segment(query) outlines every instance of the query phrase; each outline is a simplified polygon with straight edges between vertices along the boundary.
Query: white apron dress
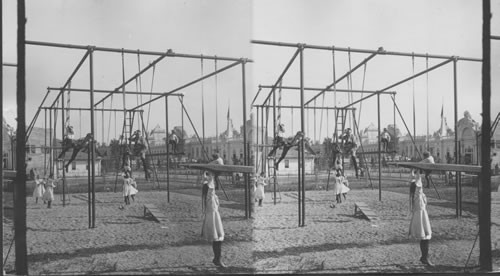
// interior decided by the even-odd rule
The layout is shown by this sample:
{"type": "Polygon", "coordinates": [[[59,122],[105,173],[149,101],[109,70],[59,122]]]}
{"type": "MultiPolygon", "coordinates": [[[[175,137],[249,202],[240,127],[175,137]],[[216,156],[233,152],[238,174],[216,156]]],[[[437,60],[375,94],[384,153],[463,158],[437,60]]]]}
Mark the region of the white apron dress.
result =
{"type": "Polygon", "coordinates": [[[45,201],[53,201],[54,199],[53,188],[55,187],[54,180],[52,179],[48,179],[46,184],[45,186],[45,190],[43,195],[42,198],[45,201]]]}
{"type": "Polygon", "coordinates": [[[132,197],[132,195],[136,195],[138,192],[137,185],[135,181],[136,180],[131,179],[129,189],[129,193],[132,197]]]}
{"type": "Polygon", "coordinates": [[[45,191],[43,180],[36,179],[35,182],[36,186],[33,192],[33,197],[36,198],[42,198],[45,191]]]}
{"type": "Polygon", "coordinates": [[[130,195],[131,193],[131,187],[132,189],[131,183],[131,179],[129,178],[124,178],[123,187],[123,196],[126,197],[130,195]]]}
{"type": "Polygon", "coordinates": [[[264,200],[265,198],[265,191],[264,186],[266,186],[266,182],[265,184],[266,178],[259,176],[258,177],[256,183],[255,194],[255,198],[259,200],[264,200]]]}
{"type": "Polygon", "coordinates": [[[213,188],[209,188],[208,190],[205,207],[205,211],[203,215],[204,219],[203,218],[202,231],[201,236],[205,239],[210,242],[217,241],[224,241],[224,231],[221,218],[219,212],[219,200],[213,188]]]}
{"type": "Polygon", "coordinates": [[[347,181],[344,176],[336,176],[335,179],[334,186],[333,190],[334,190],[335,195],[343,194],[349,192],[350,190],[350,188],[346,185],[347,181]]]}
{"type": "Polygon", "coordinates": [[[409,236],[416,239],[421,240],[430,240],[432,235],[431,227],[430,222],[426,208],[427,202],[426,196],[423,192],[421,180],[422,179],[418,178],[417,185],[412,205],[412,211],[410,224],[409,229],[409,236]]]}

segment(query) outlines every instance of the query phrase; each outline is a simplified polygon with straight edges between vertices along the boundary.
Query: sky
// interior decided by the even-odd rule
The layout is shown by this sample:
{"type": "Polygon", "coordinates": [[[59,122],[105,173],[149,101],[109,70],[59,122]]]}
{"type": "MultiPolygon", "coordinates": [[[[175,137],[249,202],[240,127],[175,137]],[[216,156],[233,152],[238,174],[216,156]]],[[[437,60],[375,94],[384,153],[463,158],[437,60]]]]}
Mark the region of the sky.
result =
{"type": "MultiPolygon", "coordinates": [[[[103,0],[26,0],[27,40],[156,51],[161,52],[170,49],[178,53],[250,58],[255,61],[246,65],[247,105],[251,102],[260,85],[273,85],[296,49],[250,44],[251,39],[375,50],[381,47],[388,51],[481,58],[482,10],[481,1],[455,0],[344,0],[171,0],[167,1],[103,0]]],[[[402,114],[393,116],[394,105],[388,96],[381,96],[381,125],[391,124],[396,118],[396,125],[406,134],[403,121],[413,130],[413,113],[415,117],[417,134],[426,134],[428,121],[430,134],[439,128],[441,108],[451,128],[454,122],[453,95],[453,67],[451,63],[433,72],[394,88],[397,104],[402,114]]],[[[242,95],[241,70],[239,66],[203,82],[183,90],[186,108],[198,132],[202,133],[202,93],[204,99],[206,137],[216,133],[215,113],[220,133],[225,130],[228,107],[236,128],[242,124],[242,95]]],[[[30,122],[49,87],[61,87],[84,55],[84,51],[27,45],[27,117],[30,122]]],[[[377,56],[352,76],[352,89],[379,90],[436,64],[442,60],[405,57],[377,56]]],[[[200,60],[169,58],[155,66],[154,77],[151,70],[144,74],[140,82],[129,83],[127,90],[165,92],[198,78],[202,73],[200,60]]],[[[481,65],[477,62],[458,61],[457,65],[458,105],[458,120],[467,109],[475,121],[481,121],[481,65]]],[[[304,53],[305,86],[323,88],[333,82],[332,52],[307,49],[304,53]]],[[[95,89],[112,89],[122,84],[122,63],[120,54],[97,52],[95,56],[95,89]]],[[[4,62],[16,63],[16,0],[5,0],[3,4],[3,40],[4,62]]],[[[334,115],[311,111],[307,113],[306,135],[319,140],[332,134],[334,115]]],[[[12,125],[16,116],[15,89],[15,68],[4,67],[3,83],[4,99],[3,114],[12,125]]],[[[119,136],[123,122],[122,114],[114,115],[97,113],[97,139],[106,141],[119,136]]],[[[492,86],[491,113],[493,118],[500,110],[500,76],[500,41],[492,41],[492,86]]],[[[156,57],[130,54],[124,56],[126,80],[149,64],[156,57]]],[[[145,122],[150,129],[157,125],[165,127],[165,107],[163,101],[159,101],[145,109],[145,122]]],[[[357,107],[361,128],[377,123],[376,96],[357,107]]],[[[74,126],[77,138],[90,130],[88,113],[70,112],[70,124],[74,126]]],[[[335,70],[337,78],[349,70],[349,53],[335,51],[335,70]]],[[[298,111],[283,110],[282,115],[288,134],[299,129],[298,111]]],[[[89,88],[89,69],[86,61],[75,77],[71,87],[89,88]]],[[[169,128],[181,124],[181,111],[176,99],[172,98],[169,108],[169,128]]],[[[493,35],[500,35],[500,1],[491,1],[493,17],[491,23],[493,35]]],[[[296,61],[285,77],[283,85],[299,85],[298,65],[296,61]]],[[[71,107],[89,107],[89,95],[72,92],[71,107]]],[[[286,91],[281,104],[299,105],[299,96],[297,92],[286,91]]],[[[105,101],[105,107],[123,108],[121,96],[105,101]]],[[[317,106],[334,106],[333,93],[316,102],[317,106]]],[[[350,60],[352,68],[368,55],[351,52],[350,60]]],[[[203,73],[214,71],[214,61],[204,60],[203,73]]],[[[337,107],[347,104],[347,95],[337,94],[337,107]]],[[[142,102],[132,95],[126,101],[129,108],[142,102]]],[[[184,125],[190,135],[194,133],[185,116],[184,125]]],[[[36,125],[43,128],[44,121],[41,115],[36,125]]],[[[337,88],[348,88],[347,82],[340,82],[337,88]]],[[[53,91],[46,101],[53,102],[55,95],[53,91]]],[[[218,69],[229,63],[218,61],[218,69]]],[[[307,92],[306,100],[315,94],[307,92]]],[[[261,94],[256,103],[263,99],[261,94]]]]}
{"type": "MultiPolygon", "coordinates": [[[[328,1],[324,0],[307,1],[303,0],[254,0],[252,39],[259,40],[374,50],[382,47],[388,51],[482,58],[482,1],[445,0],[441,1],[347,0],[328,1]]],[[[427,117],[430,134],[440,128],[440,116],[442,107],[449,126],[453,128],[454,121],[453,96],[453,62],[391,90],[397,92],[396,102],[403,116],[396,115],[396,124],[403,134],[407,134],[401,116],[413,133],[413,91],[415,91],[415,126],[417,135],[427,134],[427,117]]],[[[367,63],[366,72],[361,68],[353,74],[352,89],[380,90],[427,68],[426,58],[394,57],[378,55],[367,63]]],[[[470,112],[474,120],[481,122],[481,63],[460,61],[457,64],[458,106],[458,119],[462,118],[465,110],[470,112]]],[[[297,49],[293,48],[253,44],[254,70],[254,85],[273,85],[297,49]]],[[[304,53],[304,82],[306,87],[324,88],[333,82],[333,61],[332,52],[306,49],[304,53]]],[[[306,115],[306,133],[311,138],[322,139],[333,134],[333,113],[329,113],[327,127],[327,113],[308,111],[306,115]]],[[[492,41],[492,88],[491,113],[493,118],[500,110],[500,41],[492,41]]],[[[377,127],[377,107],[376,96],[356,106],[358,112],[355,117],[360,117],[360,129],[372,123],[377,127]]],[[[381,127],[394,122],[393,103],[389,96],[381,96],[381,127]]],[[[292,111],[282,109],[282,120],[289,135],[300,128],[299,110],[294,110],[292,123],[292,111]]],[[[349,52],[335,52],[335,70],[337,78],[349,71],[349,52]]],[[[283,80],[283,85],[299,86],[299,62],[297,58],[283,80]]],[[[500,34],[500,1],[491,1],[493,17],[491,23],[493,36],[500,34]]],[[[282,91],[282,105],[300,105],[299,91],[282,91]]],[[[350,53],[351,69],[366,58],[368,54],[350,53]]],[[[316,101],[316,106],[334,106],[334,96],[330,93],[324,101],[321,97],[316,101]]],[[[347,94],[337,94],[337,106],[345,106],[348,101],[347,94]]],[[[271,89],[263,89],[255,103],[261,104],[271,89]]],[[[444,60],[428,59],[428,68],[444,60]]],[[[309,99],[318,92],[305,92],[305,100],[309,99]]],[[[338,84],[337,88],[348,89],[347,81],[338,84]]],[[[353,99],[358,99],[361,95],[355,94],[353,99]]]]}
{"type": "MultiPolygon", "coordinates": [[[[249,41],[251,26],[251,9],[249,0],[223,0],[219,1],[197,0],[142,1],[122,0],[92,0],[78,1],[50,0],[46,1],[26,0],[26,40],[84,45],[166,52],[169,48],[176,53],[244,58],[250,58],[251,52],[249,41]]],[[[198,132],[202,135],[202,94],[204,99],[205,129],[206,136],[213,136],[216,131],[215,114],[217,114],[219,133],[225,130],[228,107],[236,128],[242,124],[242,66],[236,66],[220,74],[181,91],[185,95],[184,104],[198,132]]],[[[84,50],[66,49],[27,45],[26,53],[27,65],[26,81],[27,89],[27,124],[29,124],[49,87],[62,87],[84,55],[84,50]]],[[[137,83],[133,81],[125,88],[130,91],[157,92],[167,92],[202,76],[202,68],[200,59],[166,58],[153,69],[145,73],[137,83]]],[[[120,53],[96,52],[94,56],[94,88],[112,90],[122,84],[122,59],[120,53]]],[[[3,1],[3,30],[4,62],[16,63],[16,0],[3,1]]],[[[123,122],[123,113],[114,114],[97,112],[96,118],[97,141],[107,141],[120,135],[123,122]]],[[[4,107],[3,112],[9,124],[15,124],[16,111],[15,92],[15,68],[4,66],[4,107]]],[[[153,102],[148,116],[149,105],[145,107],[144,119],[149,129],[158,125],[165,129],[165,100],[153,102]]],[[[126,80],[157,58],[152,56],[129,54],[124,57],[126,80]]],[[[75,128],[77,138],[90,131],[89,115],[83,112],[73,111],[70,115],[70,123],[75,128]]],[[[181,124],[181,104],[172,96],[169,101],[169,129],[181,124]]],[[[89,88],[89,66],[87,60],[76,75],[71,85],[75,88],[89,88]]],[[[90,98],[88,94],[71,93],[70,107],[90,108],[90,98]]],[[[232,63],[227,61],[203,60],[203,73],[207,74],[232,63]]],[[[145,96],[141,102],[134,94],[126,97],[126,106],[130,108],[151,98],[145,96]]],[[[122,98],[115,96],[111,104],[111,98],[104,102],[104,107],[123,108],[122,98]]],[[[189,135],[195,134],[185,116],[184,126],[189,135]]],[[[43,112],[35,124],[41,128],[44,124],[43,112]]],[[[52,103],[57,95],[52,91],[46,101],[52,103]]],[[[251,78],[252,71],[247,63],[246,78],[251,78]]],[[[96,94],[95,102],[105,95],[96,94]]],[[[250,83],[247,79],[247,90],[250,94],[250,83]]]]}

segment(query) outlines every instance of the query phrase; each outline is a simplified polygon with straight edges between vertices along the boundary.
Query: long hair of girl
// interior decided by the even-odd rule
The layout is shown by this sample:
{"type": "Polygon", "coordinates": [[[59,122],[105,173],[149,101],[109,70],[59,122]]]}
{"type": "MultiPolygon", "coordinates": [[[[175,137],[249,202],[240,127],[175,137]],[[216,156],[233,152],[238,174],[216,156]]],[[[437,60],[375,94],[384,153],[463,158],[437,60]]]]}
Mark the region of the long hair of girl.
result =
{"type": "Polygon", "coordinates": [[[202,185],[202,211],[204,212],[206,208],[206,201],[209,188],[207,184],[203,184],[205,185],[202,185]]]}
{"type": "Polygon", "coordinates": [[[409,196],[410,202],[409,207],[410,205],[410,212],[412,212],[413,208],[413,203],[414,197],[416,190],[416,181],[414,180],[413,179],[410,183],[410,191],[409,196]]]}

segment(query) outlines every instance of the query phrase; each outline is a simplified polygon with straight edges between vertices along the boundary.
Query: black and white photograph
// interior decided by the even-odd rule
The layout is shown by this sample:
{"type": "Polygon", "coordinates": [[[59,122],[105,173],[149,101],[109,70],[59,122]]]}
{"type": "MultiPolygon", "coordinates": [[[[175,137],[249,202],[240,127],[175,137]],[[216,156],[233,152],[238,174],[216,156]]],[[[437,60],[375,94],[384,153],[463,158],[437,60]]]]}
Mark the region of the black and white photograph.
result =
{"type": "Polygon", "coordinates": [[[409,274],[476,274],[500,272],[500,1],[333,0],[71,0],[1,0],[2,19],[2,168],[2,275],[208,275],[303,274],[338,275],[409,274]]]}

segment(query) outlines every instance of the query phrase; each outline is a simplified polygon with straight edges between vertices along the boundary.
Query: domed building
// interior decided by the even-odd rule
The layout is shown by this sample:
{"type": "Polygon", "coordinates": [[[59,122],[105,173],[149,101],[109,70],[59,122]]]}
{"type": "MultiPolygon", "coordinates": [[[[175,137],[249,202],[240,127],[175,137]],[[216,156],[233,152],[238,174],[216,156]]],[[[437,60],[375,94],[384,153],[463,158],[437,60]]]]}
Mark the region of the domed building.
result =
{"type": "Polygon", "coordinates": [[[148,138],[149,144],[150,146],[163,145],[165,144],[166,130],[161,128],[159,124],[157,124],[151,131],[148,138]]]}

